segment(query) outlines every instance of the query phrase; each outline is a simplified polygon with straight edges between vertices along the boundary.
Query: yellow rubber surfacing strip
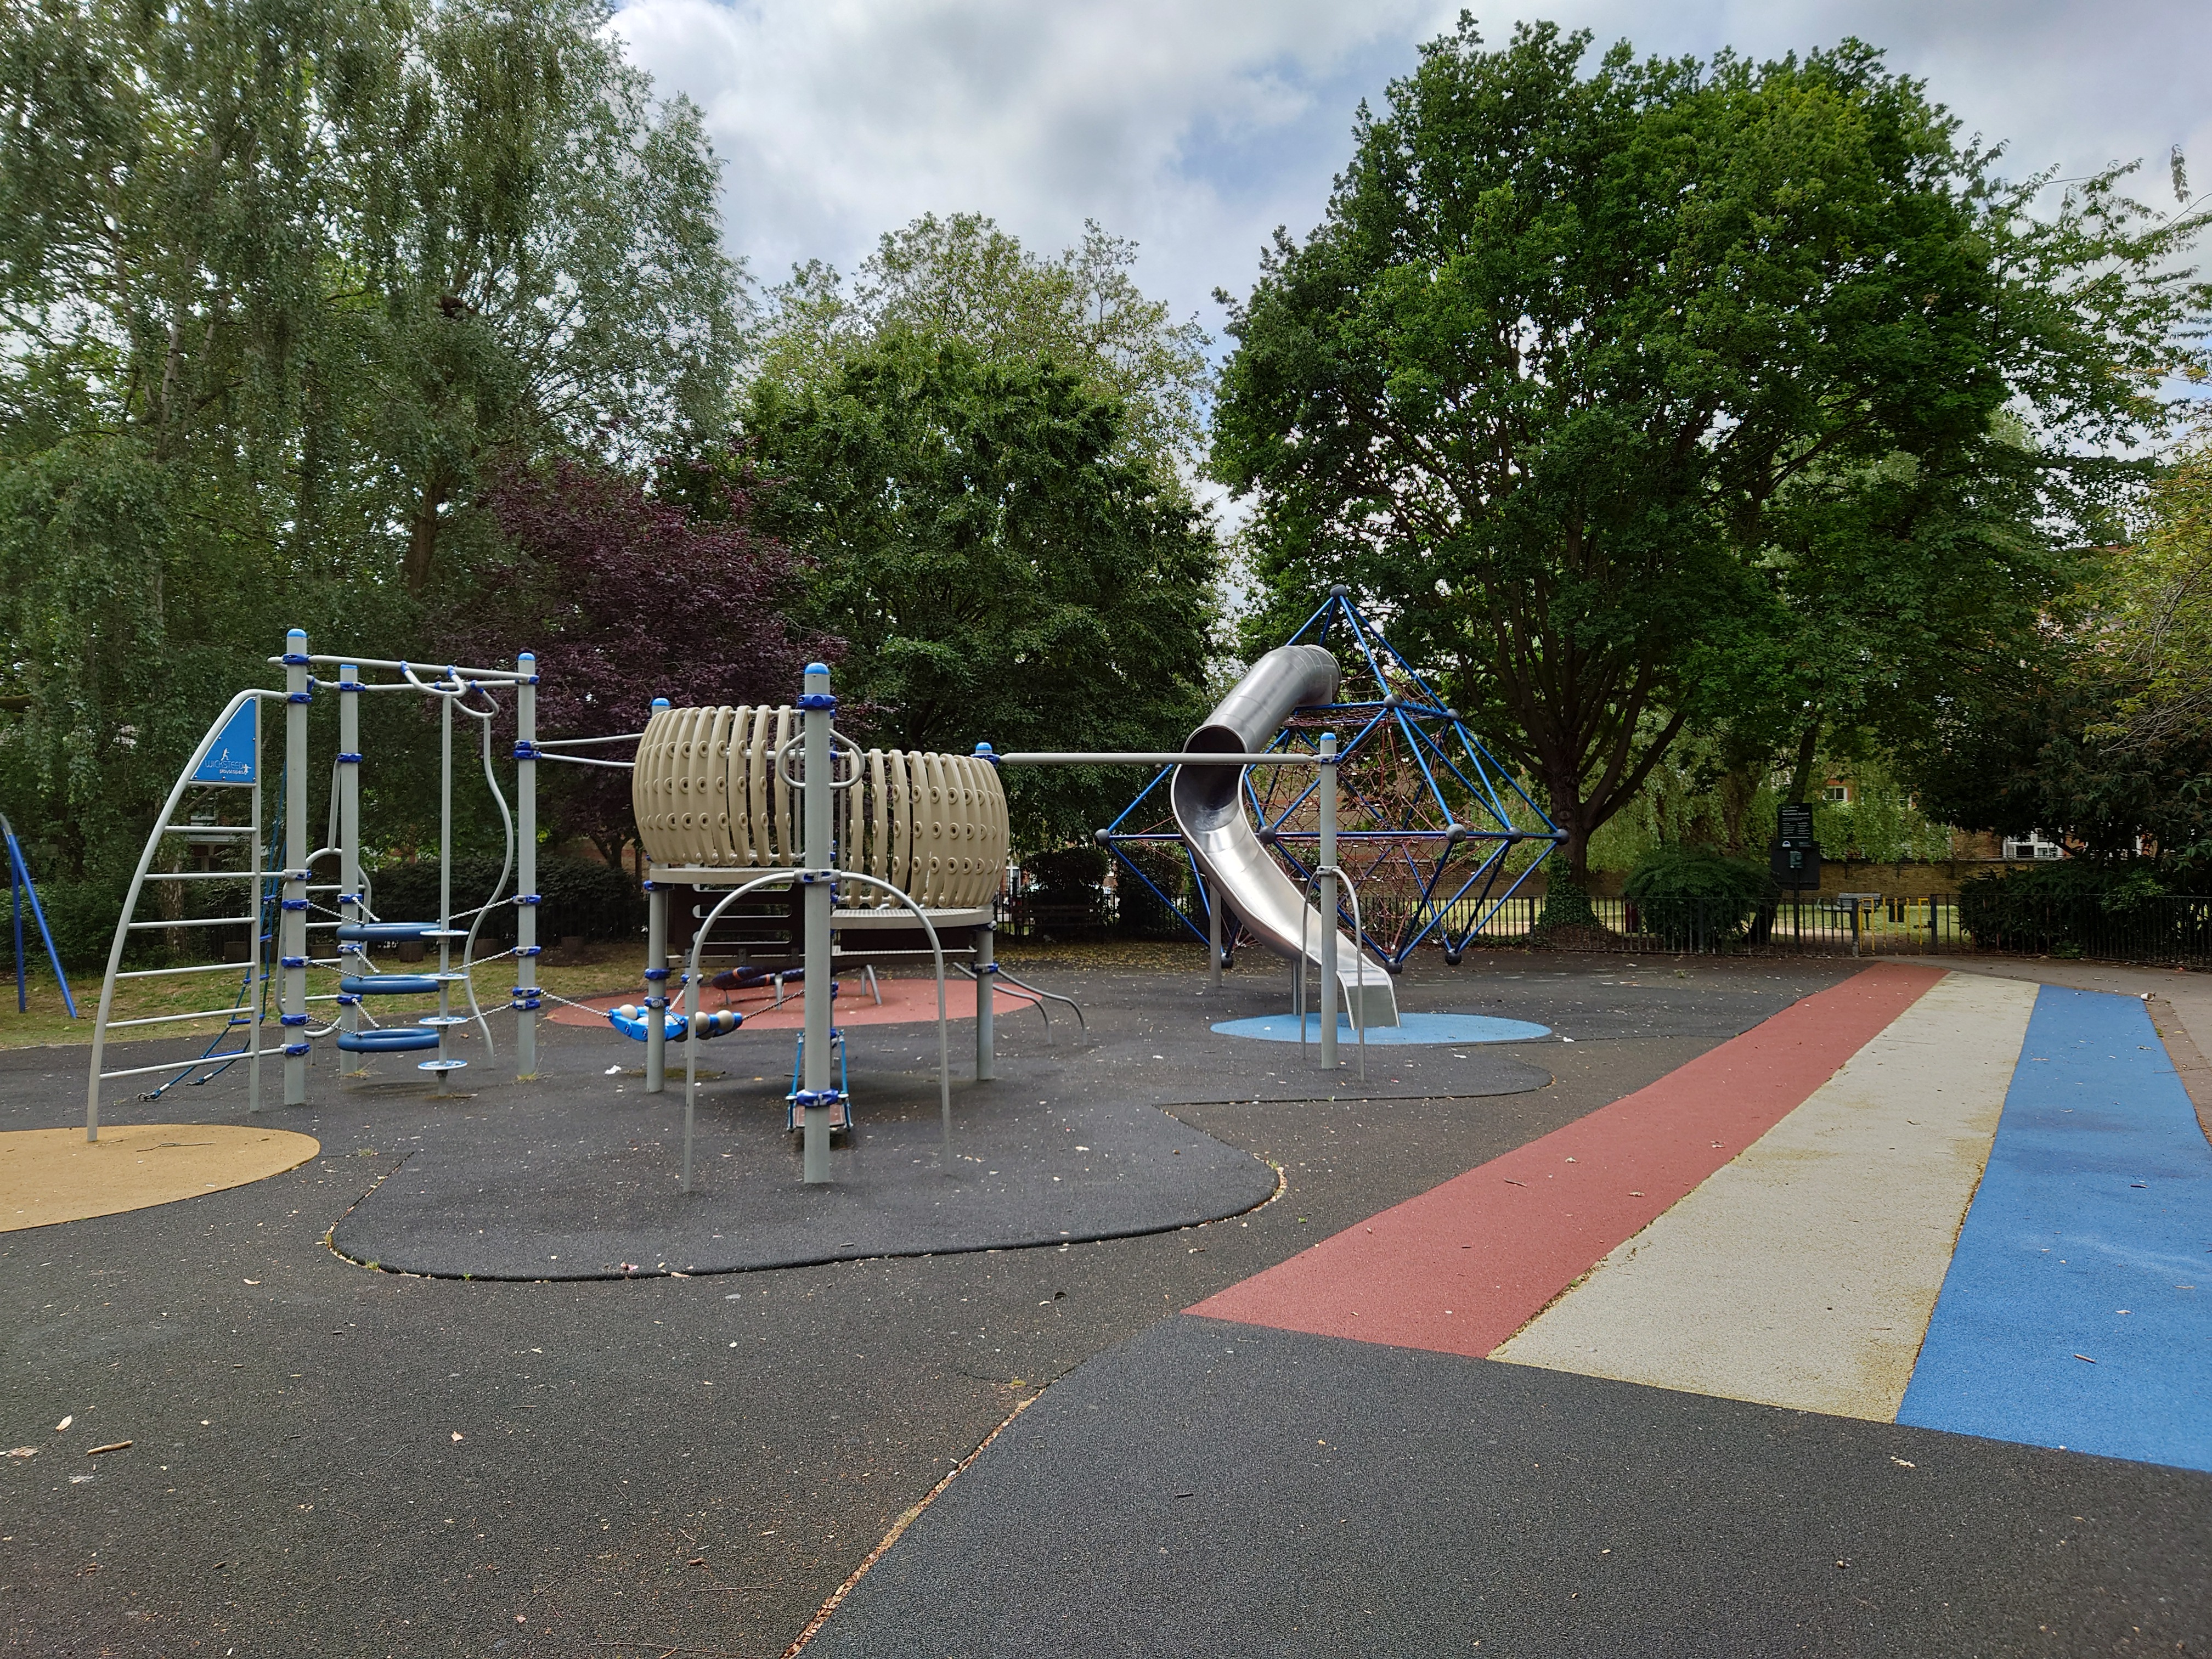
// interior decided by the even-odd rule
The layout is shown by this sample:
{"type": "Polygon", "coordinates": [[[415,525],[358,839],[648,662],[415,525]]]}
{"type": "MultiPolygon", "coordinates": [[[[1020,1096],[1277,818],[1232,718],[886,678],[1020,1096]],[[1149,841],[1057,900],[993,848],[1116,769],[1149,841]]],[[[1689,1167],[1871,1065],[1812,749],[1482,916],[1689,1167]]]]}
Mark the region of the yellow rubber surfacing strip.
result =
{"type": "Polygon", "coordinates": [[[1588,1278],[1492,1354],[1495,1359],[1867,1420],[1893,1420],[1923,1338],[1966,1209],[1984,1167],[2036,997],[2035,985],[1951,973],[1771,1131],[1596,1267],[1588,1278]]]}
{"type": "Polygon", "coordinates": [[[0,1231],[14,1231],[149,1207],[252,1182],[298,1166],[319,1153],[319,1142],[307,1134],[257,1126],[156,1124],[107,1128],[99,1142],[87,1142],[82,1127],[0,1132],[0,1231]]]}

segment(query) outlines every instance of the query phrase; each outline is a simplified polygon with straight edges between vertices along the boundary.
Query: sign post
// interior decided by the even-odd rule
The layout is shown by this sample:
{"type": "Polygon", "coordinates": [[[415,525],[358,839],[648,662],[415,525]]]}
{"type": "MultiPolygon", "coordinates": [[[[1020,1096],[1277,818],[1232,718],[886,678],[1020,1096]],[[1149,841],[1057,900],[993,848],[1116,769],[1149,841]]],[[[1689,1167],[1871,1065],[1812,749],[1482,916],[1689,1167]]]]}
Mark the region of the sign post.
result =
{"type": "Polygon", "coordinates": [[[1821,881],[1820,850],[1814,833],[1812,806],[1802,803],[1790,803],[1779,807],[1777,836],[1771,854],[1771,872],[1778,885],[1792,892],[1793,933],[1802,948],[1802,893],[1806,890],[1818,890],[1821,881]]]}

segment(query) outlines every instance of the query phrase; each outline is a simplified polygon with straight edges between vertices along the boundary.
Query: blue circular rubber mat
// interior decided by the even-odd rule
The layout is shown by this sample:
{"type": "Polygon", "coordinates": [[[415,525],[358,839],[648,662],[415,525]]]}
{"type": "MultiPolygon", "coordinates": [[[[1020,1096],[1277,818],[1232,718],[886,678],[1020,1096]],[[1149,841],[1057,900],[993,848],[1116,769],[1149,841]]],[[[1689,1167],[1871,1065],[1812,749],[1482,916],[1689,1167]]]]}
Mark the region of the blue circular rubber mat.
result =
{"type": "MultiPolygon", "coordinates": [[[[1462,1044],[1523,1042],[1551,1036],[1551,1028],[1528,1022],[1484,1016],[1408,1012],[1401,1014],[1400,1025],[1393,1027],[1370,1026],[1365,1037],[1373,1046],[1462,1044]]],[[[1219,1035],[1292,1043],[1300,1040],[1299,1021],[1293,1012],[1216,1023],[1211,1029],[1219,1035]]],[[[1318,1041],[1322,1030],[1319,1013],[1309,1012],[1305,1017],[1305,1041],[1318,1041]]],[[[1339,1042],[1358,1041],[1348,1016],[1339,1015],[1339,1042]]]]}

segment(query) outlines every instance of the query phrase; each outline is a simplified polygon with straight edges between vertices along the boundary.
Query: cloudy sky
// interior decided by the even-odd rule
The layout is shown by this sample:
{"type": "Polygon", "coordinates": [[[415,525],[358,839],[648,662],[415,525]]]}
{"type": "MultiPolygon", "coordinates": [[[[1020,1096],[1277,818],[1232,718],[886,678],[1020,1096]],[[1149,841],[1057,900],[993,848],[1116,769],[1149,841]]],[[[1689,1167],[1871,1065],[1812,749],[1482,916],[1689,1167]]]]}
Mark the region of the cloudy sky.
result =
{"type": "MultiPolygon", "coordinates": [[[[1066,246],[1089,217],[1141,243],[1143,284],[1218,330],[1212,289],[1245,289],[1272,228],[1311,228],[1349,149],[1348,129],[1362,97],[1381,103],[1389,81],[1412,67],[1418,44],[1449,28],[1456,0],[628,0],[615,25],[637,64],[700,104],[725,161],[727,242],[767,282],[809,256],[852,270],[880,233],[925,211],[981,210],[1038,248],[1066,246]]],[[[2055,165],[2073,174],[2118,158],[2147,158],[2146,197],[2167,201],[2166,155],[2179,143],[2193,159],[2198,188],[2212,187],[2211,5],[2191,0],[1684,0],[1656,8],[1617,0],[1558,0],[1547,7],[1474,8],[1486,39],[1502,43],[1518,18],[1546,17],[1650,52],[1708,54],[1724,45],[1760,58],[1856,36],[1880,46],[1987,139],[2005,142],[2015,174],[2055,165]]]]}

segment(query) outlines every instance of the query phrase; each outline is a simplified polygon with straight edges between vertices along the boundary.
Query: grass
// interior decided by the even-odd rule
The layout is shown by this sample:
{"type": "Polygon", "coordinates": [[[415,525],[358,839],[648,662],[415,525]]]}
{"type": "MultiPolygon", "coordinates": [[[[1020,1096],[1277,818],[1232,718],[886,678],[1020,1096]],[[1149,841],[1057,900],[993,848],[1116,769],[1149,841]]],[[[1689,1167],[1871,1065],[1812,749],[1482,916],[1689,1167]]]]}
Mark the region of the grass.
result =
{"type": "MultiPolygon", "coordinates": [[[[81,1018],[70,1020],[51,971],[43,963],[27,975],[27,1012],[15,1012],[11,986],[0,980],[0,1048],[89,1044],[101,981],[97,969],[70,976],[81,1018]]],[[[1060,971],[1203,971],[1204,948],[1195,943],[1143,941],[1042,945],[1006,940],[1000,946],[1001,959],[1018,974],[1030,966],[1060,971]]],[[[538,981],[556,994],[577,1000],[609,994],[643,994],[641,950],[635,945],[601,942],[557,957],[540,957],[538,981]]],[[[207,974],[119,981],[110,1021],[226,1007],[238,994],[240,981],[229,975],[207,974]]],[[[505,1008],[514,981],[512,959],[495,957],[476,963],[476,995],[488,1016],[505,1008]]],[[[183,1036],[210,1037],[225,1030],[225,1015],[111,1032],[111,1042],[183,1036]]],[[[413,1017],[436,1012],[435,996],[377,998],[373,1009],[380,1024],[406,1024],[413,1017]]],[[[422,963],[402,963],[394,954],[379,953],[374,964],[379,972],[434,972],[434,955],[422,963]]],[[[328,969],[308,970],[309,995],[334,995],[338,975],[328,969]]],[[[320,1002],[309,1005],[318,1026],[335,1016],[335,1004],[320,1002]]],[[[272,1013],[264,1042],[279,1042],[272,1013]]],[[[902,975],[927,972],[927,965],[897,969],[902,975]]],[[[465,999],[456,988],[455,1006],[465,1013],[465,999]]]]}

